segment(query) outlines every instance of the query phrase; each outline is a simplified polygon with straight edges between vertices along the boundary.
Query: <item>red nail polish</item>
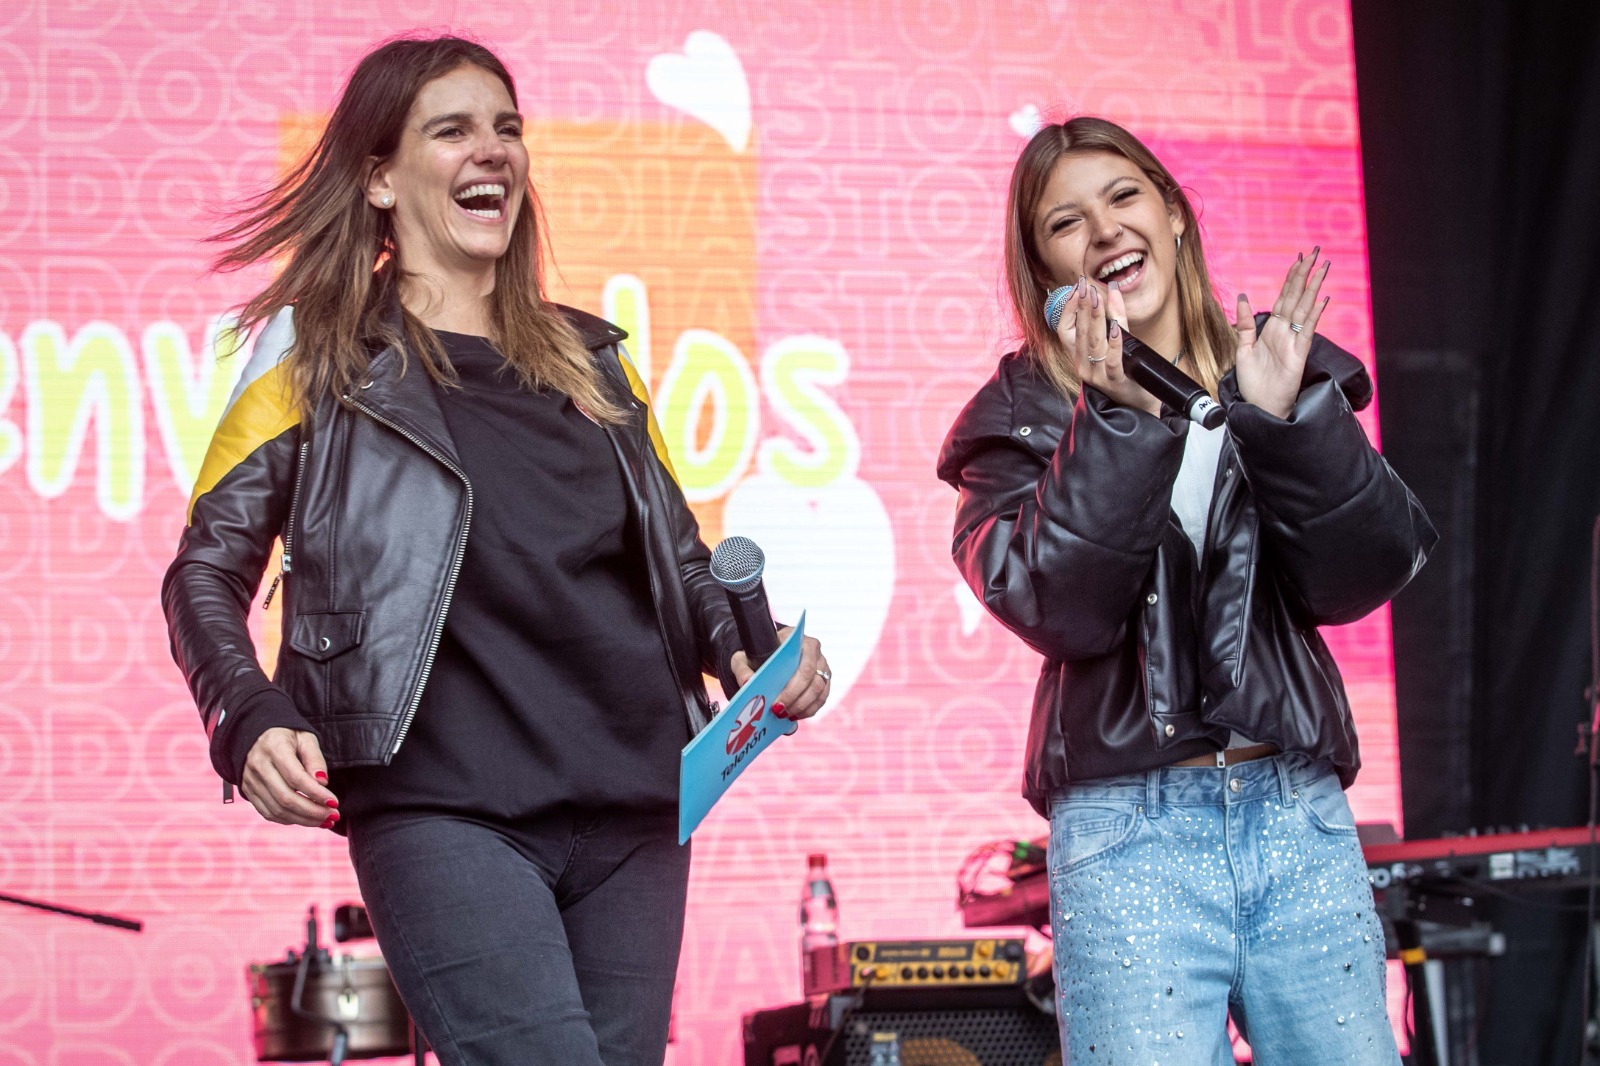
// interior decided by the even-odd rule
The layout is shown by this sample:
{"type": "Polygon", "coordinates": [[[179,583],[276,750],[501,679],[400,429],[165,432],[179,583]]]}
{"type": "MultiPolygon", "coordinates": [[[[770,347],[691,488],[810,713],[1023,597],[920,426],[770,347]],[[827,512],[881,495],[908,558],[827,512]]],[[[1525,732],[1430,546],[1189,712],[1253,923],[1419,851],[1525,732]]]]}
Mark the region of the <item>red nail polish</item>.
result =
{"type": "Polygon", "coordinates": [[[339,805],[339,801],[335,798],[332,798],[325,801],[326,807],[337,809],[339,805]]]}
{"type": "Polygon", "coordinates": [[[781,718],[786,717],[784,704],[780,702],[773,705],[773,714],[777,717],[781,718]]]}
{"type": "Polygon", "coordinates": [[[338,820],[338,814],[330,815],[330,816],[322,822],[319,828],[326,829],[332,829],[338,820]]]}
{"type": "Polygon", "coordinates": [[[314,772],[315,778],[321,783],[326,783],[328,779],[327,774],[323,771],[319,771],[314,772]]]}

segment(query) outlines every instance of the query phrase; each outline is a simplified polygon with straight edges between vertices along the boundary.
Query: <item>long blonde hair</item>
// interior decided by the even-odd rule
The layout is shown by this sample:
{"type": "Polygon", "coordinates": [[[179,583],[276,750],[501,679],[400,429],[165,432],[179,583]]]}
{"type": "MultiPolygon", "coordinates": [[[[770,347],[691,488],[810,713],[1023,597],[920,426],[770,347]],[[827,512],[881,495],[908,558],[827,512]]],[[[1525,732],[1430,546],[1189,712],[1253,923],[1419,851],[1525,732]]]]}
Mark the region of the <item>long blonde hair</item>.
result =
{"type": "MultiPolygon", "coordinates": [[[[389,319],[402,279],[390,214],[367,203],[363,182],[371,158],[385,159],[397,151],[407,115],[423,86],[464,66],[477,66],[498,78],[516,102],[515,82],[500,60],[484,46],[456,37],[392,39],[366,55],[354,70],[326,127],[313,149],[279,182],[232,213],[232,222],[207,240],[229,246],[213,263],[217,270],[234,270],[265,261],[286,260],[280,274],[240,311],[240,328],[247,331],[285,305],[294,306],[295,344],[287,356],[290,383],[299,404],[308,413],[324,395],[343,396],[358,384],[371,358],[372,346],[401,345],[401,351],[415,353],[432,379],[452,385],[456,377],[434,332],[403,307],[398,331],[389,319]]],[[[497,346],[527,388],[558,388],[599,421],[616,425],[626,417],[602,386],[599,370],[568,320],[544,298],[541,275],[543,254],[540,208],[530,183],[506,253],[498,260],[490,312],[497,346]]]]}
{"type": "Polygon", "coordinates": [[[1076,368],[1056,333],[1049,328],[1042,314],[1050,278],[1036,247],[1032,222],[1054,169],[1069,152],[1107,151],[1128,159],[1151,181],[1170,208],[1176,209],[1184,225],[1176,266],[1180,319],[1185,346],[1197,373],[1197,380],[1215,396],[1219,380],[1233,364],[1238,338],[1212,287],[1197,218],[1183,190],[1162,163],[1130,131],[1103,119],[1081,116],[1062,123],[1045,125],[1028,142],[1015,164],[1009,189],[1004,250],[1006,282],[1017,324],[1030,357],[1066,397],[1076,397],[1081,387],[1076,368]]]}

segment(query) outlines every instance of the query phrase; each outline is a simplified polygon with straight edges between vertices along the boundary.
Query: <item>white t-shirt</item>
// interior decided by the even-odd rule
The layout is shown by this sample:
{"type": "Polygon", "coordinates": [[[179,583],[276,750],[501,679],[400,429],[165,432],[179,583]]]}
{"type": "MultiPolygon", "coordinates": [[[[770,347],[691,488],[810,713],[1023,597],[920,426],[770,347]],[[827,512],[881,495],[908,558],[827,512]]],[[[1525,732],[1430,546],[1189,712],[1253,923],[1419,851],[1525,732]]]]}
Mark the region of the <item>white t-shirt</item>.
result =
{"type": "MultiPolygon", "coordinates": [[[[1186,533],[1194,545],[1197,560],[1203,556],[1210,508],[1213,498],[1217,469],[1226,432],[1226,424],[1210,430],[1192,422],[1188,428],[1183,459],[1173,488],[1171,506],[1186,533]]],[[[1233,748],[1250,746],[1254,741],[1234,731],[1230,736],[1228,747],[1233,748]]]]}
{"type": "Polygon", "coordinates": [[[1188,428],[1182,463],[1172,492],[1171,507],[1177,515],[1184,530],[1194,544],[1197,558],[1203,554],[1207,525],[1219,460],[1226,432],[1226,424],[1208,430],[1192,422],[1188,428]]]}

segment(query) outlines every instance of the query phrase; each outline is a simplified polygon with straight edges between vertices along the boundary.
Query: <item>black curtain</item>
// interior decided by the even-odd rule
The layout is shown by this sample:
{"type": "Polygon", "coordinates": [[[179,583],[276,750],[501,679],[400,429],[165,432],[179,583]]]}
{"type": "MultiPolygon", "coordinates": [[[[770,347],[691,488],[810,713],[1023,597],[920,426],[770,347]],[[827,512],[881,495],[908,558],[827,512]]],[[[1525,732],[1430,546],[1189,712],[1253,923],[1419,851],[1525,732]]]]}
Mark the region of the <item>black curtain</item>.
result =
{"type": "MultiPolygon", "coordinates": [[[[1387,454],[1428,506],[1445,538],[1425,573],[1394,605],[1406,830],[1411,838],[1482,828],[1581,825],[1587,816],[1587,776],[1574,750],[1589,672],[1588,538],[1600,507],[1600,5],[1589,3],[1411,3],[1353,0],[1355,47],[1367,199],[1382,436],[1387,454]]],[[[1579,1062],[1583,923],[1571,894],[1480,899],[1481,915],[1507,934],[1508,953],[1492,965],[1478,1047],[1485,1066],[1579,1062]]]]}

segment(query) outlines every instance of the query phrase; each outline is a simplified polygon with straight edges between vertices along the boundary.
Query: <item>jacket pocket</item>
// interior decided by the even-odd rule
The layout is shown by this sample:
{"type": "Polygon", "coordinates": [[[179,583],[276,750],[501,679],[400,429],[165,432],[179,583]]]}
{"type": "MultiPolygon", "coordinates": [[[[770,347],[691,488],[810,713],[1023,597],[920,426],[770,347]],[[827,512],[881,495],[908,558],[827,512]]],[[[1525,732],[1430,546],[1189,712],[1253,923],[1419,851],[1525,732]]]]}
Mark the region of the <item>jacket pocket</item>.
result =
{"type": "Polygon", "coordinates": [[[352,612],[322,612],[299,615],[294,619],[291,632],[290,645],[300,655],[318,662],[327,661],[359,645],[361,641],[365,611],[352,612]]]}

